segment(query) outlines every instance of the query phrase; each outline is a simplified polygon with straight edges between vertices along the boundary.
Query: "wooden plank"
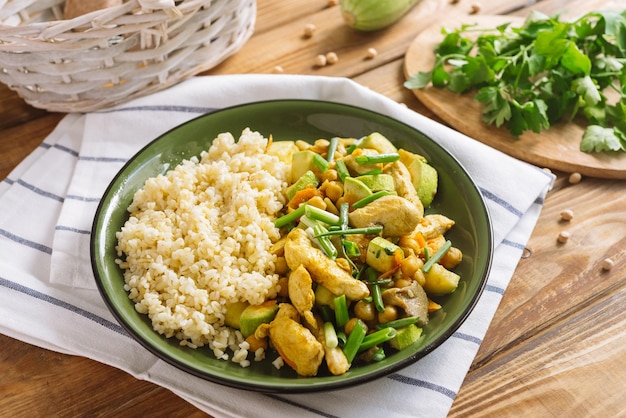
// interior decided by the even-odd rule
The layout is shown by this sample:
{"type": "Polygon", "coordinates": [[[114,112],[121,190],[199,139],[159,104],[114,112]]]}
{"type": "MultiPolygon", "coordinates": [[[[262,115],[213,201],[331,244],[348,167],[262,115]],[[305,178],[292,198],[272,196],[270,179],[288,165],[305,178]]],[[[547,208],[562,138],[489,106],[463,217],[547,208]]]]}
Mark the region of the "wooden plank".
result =
{"type": "Polygon", "coordinates": [[[475,363],[481,365],[498,353],[515,345],[537,331],[547,327],[560,318],[570,315],[591,300],[605,294],[626,283],[626,251],[620,250],[616,252],[616,248],[626,248],[626,224],[624,220],[624,199],[610,199],[606,196],[618,196],[626,192],[626,185],[622,183],[607,183],[599,179],[586,178],[579,184],[571,185],[563,180],[559,189],[550,191],[536,228],[539,233],[533,234],[527,246],[531,255],[521,260],[476,358],[475,363]],[[576,207],[573,220],[567,222],[560,220],[560,211],[576,207]],[[600,264],[604,258],[612,258],[616,265],[609,271],[603,271],[600,264]],[[565,244],[557,243],[557,237],[561,231],[567,231],[572,235],[565,244]]]}
{"type": "Polygon", "coordinates": [[[16,417],[105,416],[128,416],[129,411],[135,411],[133,416],[165,416],[175,418],[198,418],[208,416],[167,390],[145,381],[141,381],[124,372],[89,359],[52,352],[0,335],[0,363],[4,366],[0,375],[0,386],[2,393],[0,400],[0,410],[11,411],[11,415],[16,417]]]}
{"type": "Polygon", "coordinates": [[[48,113],[44,112],[35,117],[30,112],[24,113],[30,116],[24,116],[27,125],[19,125],[2,130],[0,137],[0,170],[0,179],[4,179],[16,165],[29,155],[45,138],[54,128],[64,115],[59,113],[48,113]],[[26,131],[23,126],[29,126],[26,131]]]}
{"type": "MultiPolygon", "coordinates": [[[[288,74],[313,74],[333,76],[353,77],[373,69],[384,63],[403,58],[407,47],[419,32],[427,27],[433,20],[433,16],[458,16],[468,14],[468,4],[452,4],[448,1],[430,0],[423,0],[405,16],[389,28],[374,32],[361,32],[353,30],[346,26],[337,6],[325,8],[314,14],[297,16],[281,25],[255,34],[239,52],[205,74],[246,73],[273,73],[278,65],[288,74]],[[332,51],[338,55],[340,61],[335,64],[319,67],[315,66],[315,57],[319,54],[325,54],[332,51]],[[307,23],[312,23],[317,27],[314,36],[307,40],[302,34],[307,23]],[[367,50],[371,46],[379,52],[375,60],[367,59],[367,50]],[[281,43],[276,43],[275,39],[281,39],[281,43]]],[[[485,12],[496,9],[516,10],[525,5],[526,0],[493,0],[483,7],[485,12]]],[[[260,14],[259,21],[265,20],[260,14]]]]}
{"type": "Polygon", "coordinates": [[[522,409],[525,416],[563,417],[624,416],[623,390],[626,379],[626,347],[623,342],[623,337],[626,333],[626,312],[623,308],[623,303],[626,298],[626,287],[623,282],[614,286],[600,298],[581,305],[576,313],[532,336],[468,375],[450,413],[449,417],[518,417],[522,409]],[[598,393],[599,387],[604,396],[590,399],[588,393],[598,393]]]}

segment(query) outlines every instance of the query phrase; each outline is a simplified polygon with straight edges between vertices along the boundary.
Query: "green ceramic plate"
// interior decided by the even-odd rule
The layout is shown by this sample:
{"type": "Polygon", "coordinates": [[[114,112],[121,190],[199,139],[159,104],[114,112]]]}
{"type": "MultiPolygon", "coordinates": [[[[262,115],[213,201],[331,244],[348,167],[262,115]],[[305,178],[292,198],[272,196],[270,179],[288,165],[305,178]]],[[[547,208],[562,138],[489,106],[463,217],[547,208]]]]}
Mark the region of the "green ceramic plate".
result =
{"type": "Polygon", "coordinates": [[[436,348],[458,328],[471,312],[484,288],[491,264],[493,247],[490,219],[481,194],[466,171],[447,151],[414,128],[386,116],[361,108],[321,101],[291,100],[277,100],[240,105],[202,116],[176,127],[150,143],[129,161],[113,180],[103,196],[93,223],[91,249],[92,266],[98,286],[104,300],[121,325],[148,350],[161,359],[193,375],[229,386],[265,392],[312,392],[353,386],[388,374],[415,362],[436,348]],[[377,363],[356,367],[340,377],[321,372],[317,377],[299,377],[287,366],[277,370],[271,365],[272,355],[262,362],[253,362],[250,368],[242,368],[234,363],[215,359],[209,349],[191,349],[179,346],[178,340],[165,338],[153,331],[147,317],[136,312],[123,287],[123,274],[115,263],[116,234],[129,216],[126,209],[132,201],[133,195],[148,178],[167,171],[186,159],[208,148],[218,133],[231,132],[236,136],[247,127],[278,140],[329,138],[333,136],[358,137],[377,131],[391,139],[398,146],[424,155],[439,172],[440,180],[439,191],[429,211],[442,213],[456,221],[456,226],[446,235],[464,254],[463,262],[456,270],[462,277],[458,291],[439,301],[444,308],[432,317],[420,342],[377,363]]]}

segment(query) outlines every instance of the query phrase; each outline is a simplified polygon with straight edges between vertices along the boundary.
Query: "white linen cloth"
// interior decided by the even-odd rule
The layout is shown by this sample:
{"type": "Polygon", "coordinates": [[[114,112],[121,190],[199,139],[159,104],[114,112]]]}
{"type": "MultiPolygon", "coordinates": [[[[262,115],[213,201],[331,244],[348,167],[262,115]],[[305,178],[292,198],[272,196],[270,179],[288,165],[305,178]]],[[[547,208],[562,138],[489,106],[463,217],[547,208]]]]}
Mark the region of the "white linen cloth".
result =
{"type": "Polygon", "coordinates": [[[346,78],[291,75],[229,75],[192,78],[168,89],[107,111],[67,115],[41,145],[0,184],[0,333],[51,350],[91,358],[167,388],[209,414],[219,417],[331,416],[440,417],[446,416],[471,364],[536,222],[554,177],[541,169],[516,160],[416,113],[405,107],[346,78]],[[353,388],[313,394],[261,394],[222,386],[188,375],[154,356],[133,340],[117,323],[105,305],[96,289],[89,259],[89,233],[98,202],[110,180],[129,158],[151,140],[178,124],[212,110],[248,102],[283,98],[319,99],[364,107],[391,116],[417,128],[449,150],[466,168],[483,192],[493,220],[496,250],[492,268],[485,291],[470,317],[451,338],[420,361],[391,375],[353,388]]]}

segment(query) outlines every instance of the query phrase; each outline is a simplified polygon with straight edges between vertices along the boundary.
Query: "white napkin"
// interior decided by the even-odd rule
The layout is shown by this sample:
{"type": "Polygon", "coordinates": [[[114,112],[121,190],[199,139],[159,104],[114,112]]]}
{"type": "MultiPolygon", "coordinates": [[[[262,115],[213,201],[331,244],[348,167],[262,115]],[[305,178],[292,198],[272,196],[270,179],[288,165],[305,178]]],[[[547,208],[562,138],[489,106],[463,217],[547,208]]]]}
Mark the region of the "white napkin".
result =
{"type": "Polygon", "coordinates": [[[192,78],[173,87],[110,110],[83,115],[69,114],[39,147],[0,184],[0,333],[52,350],[84,356],[124,370],[138,378],[150,381],[167,388],[204,411],[215,416],[342,416],[414,416],[445,417],[464,379],[538,218],[545,196],[555,177],[540,169],[518,161],[420,115],[399,104],[348,79],[297,75],[229,75],[192,78]],[[132,339],[115,321],[96,290],[89,259],[89,234],[97,204],[107,185],[126,160],[152,139],[180,123],[212,110],[242,103],[279,98],[319,99],[365,107],[396,118],[419,129],[441,144],[460,160],[481,188],[493,219],[496,248],[493,266],[486,289],[470,317],[449,340],[417,363],[389,376],[354,388],[315,394],[267,395],[224,387],[186,374],[153,356],[132,339]]]}

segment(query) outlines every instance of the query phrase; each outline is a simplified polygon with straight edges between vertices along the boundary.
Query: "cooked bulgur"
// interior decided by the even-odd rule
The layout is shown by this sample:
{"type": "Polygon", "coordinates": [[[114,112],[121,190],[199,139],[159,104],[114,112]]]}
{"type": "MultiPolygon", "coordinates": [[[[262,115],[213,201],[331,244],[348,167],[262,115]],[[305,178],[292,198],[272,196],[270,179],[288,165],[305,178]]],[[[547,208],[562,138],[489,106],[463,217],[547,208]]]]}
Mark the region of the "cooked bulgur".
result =
{"type": "Polygon", "coordinates": [[[124,271],[125,287],[138,312],[148,315],[155,330],[167,337],[175,337],[191,347],[209,346],[217,357],[247,365],[247,345],[240,332],[223,325],[226,304],[238,301],[260,304],[265,300],[276,296],[278,277],[274,272],[276,258],[267,251],[280,236],[272,221],[285,203],[282,191],[286,186],[288,167],[276,157],[265,153],[268,142],[261,134],[245,129],[237,142],[230,133],[219,134],[207,151],[182,163],[166,173],[149,179],[141,190],[137,191],[129,208],[130,217],[118,234],[118,263],[124,271]],[[234,351],[231,358],[228,349],[234,351]]]}

